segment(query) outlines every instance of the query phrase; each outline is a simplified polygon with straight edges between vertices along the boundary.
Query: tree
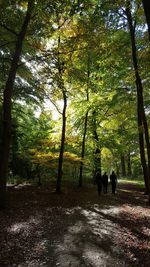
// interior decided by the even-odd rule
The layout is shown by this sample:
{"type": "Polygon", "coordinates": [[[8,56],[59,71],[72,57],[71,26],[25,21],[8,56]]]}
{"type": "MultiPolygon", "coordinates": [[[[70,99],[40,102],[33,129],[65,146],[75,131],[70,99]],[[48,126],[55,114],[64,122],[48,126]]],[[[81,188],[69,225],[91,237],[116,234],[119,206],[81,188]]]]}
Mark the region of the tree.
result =
{"type": "Polygon", "coordinates": [[[150,203],[150,146],[149,133],[148,129],[147,120],[144,107],[143,91],[143,87],[139,71],[139,67],[137,58],[137,54],[135,36],[135,26],[133,23],[133,21],[130,8],[130,3],[128,0],[128,5],[125,12],[127,17],[130,33],[131,38],[132,52],[133,65],[134,67],[136,81],[137,97],[137,106],[138,122],[139,140],[141,151],[141,162],[143,162],[142,156],[144,148],[142,147],[143,145],[143,129],[144,131],[145,138],[147,150],[148,164],[148,168],[147,170],[148,174],[147,178],[148,180],[149,200],[150,203]]]}
{"type": "MultiPolygon", "coordinates": [[[[64,87],[63,81],[61,87],[62,88],[63,100],[64,102],[62,114],[62,131],[61,140],[60,149],[59,158],[58,169],[58,173],[56,185],[56,193],[58,193],[58,195],[61,191],[62,172],[63,157],[64,151],[65,140],[66,126],[66,114],[67,104],[67,100],[66,89],[64,87]]],[[[62,69],[59,69],[60,80],[61,78],[62,80],[62,69]]]]}
{"type": "MultiPolygon", "coordinates": [[[[82,187],[82,186],[83,180],[82,182],[83,174],[83,167],[84,163],[83,163],[85,155],[85,142],[87,130],[88,116],[89,110],[87,110],[85,116],[84,120],[83,133],[82,145],[81,154],[80,172],[79,175],[79,182],[78,186],[81,187],[82,187]]],[[[90,71],[90,57],[88,53],[87,71],[87,88],[86,93],[87,97],[87,101],[89,101],[89,87],[90,71]]]]}
{"type": "Polygon", "coordinates": [[[3,104],[3,128],[1,148],[2,156],[1,155],[0,176],[0,208],[4,208],[6,203],[6,189],[7,173],[8,167],[9,151],[10,147],[11,129],[11,103],[14,83],[18,66],[19,59],[22,51],[23,43],[31,17],[34,6],[34,2],[31,0],[28,3],[27,11],[20,31],[18,35],[17,36],[15,49],[14,54],[9,72],[6,84],[4,91],[3,104]]]}
{"type": "MultiPolygon", "coordinates": [[[[141,159],[141,164],[143,169],[144,179],[146,178],[147,174],[147,168],[145,169],[146,165],[145,149],[144,142],[146,143],[147,151],[147,158],[149,158],[149,138],[148,134],[147,119],[145,115],[144,97],[147,94],[143,91],[143,87],[140,75],[141,75],[141,69],[144,77],[148,76],[144,70],[143,63],[142,57],[143,58],[142,54],[147,54],[146,49],[147,51],[147,46],[145,42],[141,42],[141,39],[144,35],[144,28],[145,26],[143,22],[141,14],[143,14],[141,8],[141,4],[137,1],[131,2],[127,0],[125,4],[124,1],[116,1],[112,4],[109,0],[105,6],[104,4],[104,14],[106,14],[106,21],[111,29],[111,33],[115,28],[119,33],[121,32],[123,33],[122,37],[126,36],[127,30],[127,22],[128,20],[128,25],[130,29],[130,39],[132,43],[132,59],[134,66],[134,75],[136,76],[136,80],[137,96],[138,103],[137,114],[138,120],[139,128],[141,132],[139,135],[139,139],[141,159]],[[138,43],[135,42],[135,32],[138,39],[138,43]],[[141,57],[138,60],[138,54],[141,57]],[[130,8],[127,12],[126,8],[130,8]],[[130,18],[128,12],[130,11],[130,18]],[[135,66],[135,60],[137,65],[135,66]],[[132,25],[132,31],[131,28],[131,23],[132,25]],[[136,25],[139,26],[140,27],[136,27],[136,25]],[[132,24],[131,22],[132,19],[132,24]],[[136,56],[136,61],[135,59],[136,56]]],[[[129,57],[128,68],[125,72],[129,73],[129,71],[132,78],[132,72],[130,71],[131,65],[129,65],[130,61],[129,57]]],[[[126,56],[130,54],[129,50],[127,50],[126,56]]],[[[119,39],[121,43],[124,39],[119,39]]],[[[147,182],[149,180],[147,176],[147,182]]],[[[149,164],[149,159],[148,160],[148,166],[149,164]]],[[[132,86],[133,88],[133,83],[132,86]]],[[[127,49],[127,45],[126,48],[127,49]]]]}
{"type": "Polygon", "coordinates": [[[149,42],[150,40],[150,3],[146,0],[142,0],[143,5],[146,19],[148,27],[149,37],[149,42]]]}

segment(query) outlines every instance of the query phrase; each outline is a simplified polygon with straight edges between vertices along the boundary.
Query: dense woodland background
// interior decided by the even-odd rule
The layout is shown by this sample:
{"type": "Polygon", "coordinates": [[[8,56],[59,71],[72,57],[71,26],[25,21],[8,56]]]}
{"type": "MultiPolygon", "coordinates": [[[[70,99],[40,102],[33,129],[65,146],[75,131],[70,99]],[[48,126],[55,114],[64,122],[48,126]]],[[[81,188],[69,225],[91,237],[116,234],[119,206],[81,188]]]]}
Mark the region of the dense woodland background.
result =
{"type": "Polygon", "coordinates": [[[30,181],[34,181],[40,184],[50,180],[56,183],[56,192],[60,194],[63,181],[68,180],[81,187],[85,182],[92,182],[96,170],[100,168],[102,172],[115,170],[118,176],[126,176],[134,178],[144,177],[146,193],[150,194],[150,146],[149,135],[150,111],[150,48],[149,44],[150,34],[150,13],[146,1],[137,0],[127,1],[120,0],[112,1],[81,0],[51,1],[46,0],[12,1],[0,0],[0,7],[1,12],[0,21],[0,141],[1,158],[0,169],[0,207],[4,207],[6,203],[6,187],[7,183],[30,181]]]}

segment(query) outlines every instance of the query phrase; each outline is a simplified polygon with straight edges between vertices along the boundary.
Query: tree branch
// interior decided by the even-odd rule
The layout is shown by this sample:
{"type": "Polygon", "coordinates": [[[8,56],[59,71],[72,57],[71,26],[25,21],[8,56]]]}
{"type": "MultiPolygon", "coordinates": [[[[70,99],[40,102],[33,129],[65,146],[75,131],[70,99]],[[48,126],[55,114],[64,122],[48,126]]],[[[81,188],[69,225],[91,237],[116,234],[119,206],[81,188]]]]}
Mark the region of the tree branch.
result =
{"type": "Polygon", "coordinates": [[[59,109],[57,105],[56,105],[54,101],[53,103],[53,101],[48,95],[47,97],[50,101],[55,107],[58,112],[58,113],[62,115],[63,114],[59,109]]]}
{"type": "Polygon", "coordinates": [[[13,41],[9,42],[7,42],[2,44],[1,46],[0,44],[0,48],[5,47],[7,45],[11,44],[12,43],[16,43],[13,41]]]}
{"type": "Polygon", "coordinates": [[[0,21],[0,27],[4,28],[5,29],[10,32],[16,36],[18,36],[18,33],[17,33],[13,30],[8,27],[2,23],[0,21]]]}

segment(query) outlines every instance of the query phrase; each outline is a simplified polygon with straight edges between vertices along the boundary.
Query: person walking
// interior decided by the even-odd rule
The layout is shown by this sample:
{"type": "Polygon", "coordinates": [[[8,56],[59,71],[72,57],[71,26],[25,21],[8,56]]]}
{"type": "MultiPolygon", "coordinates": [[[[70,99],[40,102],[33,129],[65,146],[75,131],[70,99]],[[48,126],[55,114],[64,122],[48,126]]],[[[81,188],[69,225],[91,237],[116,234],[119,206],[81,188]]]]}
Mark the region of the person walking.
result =
{"type": "Polygon", "coordinates": [[[116,190],[117,177],[114,171],[112,171],[112,174],[110,176],[110,181],[112,188],[112,194],[115,194],[116,190]]]}

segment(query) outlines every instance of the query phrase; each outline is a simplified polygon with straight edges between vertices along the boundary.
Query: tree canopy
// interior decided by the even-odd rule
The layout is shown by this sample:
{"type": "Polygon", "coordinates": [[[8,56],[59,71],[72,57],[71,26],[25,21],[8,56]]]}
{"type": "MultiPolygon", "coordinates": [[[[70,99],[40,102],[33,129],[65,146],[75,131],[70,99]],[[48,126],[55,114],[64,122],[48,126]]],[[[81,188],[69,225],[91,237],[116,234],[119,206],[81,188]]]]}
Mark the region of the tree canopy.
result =
{"type": "Polygon", "coordinates": [[[0,207],[5,206],[6,192],[6,185],[11,173],[14,177],[18,176],[27,180],[38,179],[39,183],[47,180],[56,182],[56,191],[60,193],[63,180],[69,179],[80,186],[87,180],[92,182],[95,173],[99,168],[102,172],[115,170],[118,175],[127,176],[144,175],[146,191],[150,195],[150,147],[149,134],[150,112],[150,93],[149,89],[150,83],[150,50],[148,33],[149,25],[149,20],[147,16],[147,8],[141,0],[125,1],[119,0],[113,1],[77,0],[58,1],[36,0],[28,0],[12,1],[0,1],[1,12],[0,23],[0,131],[1,138],[0,145],[1,156],[0,175],[0,207]]]}

